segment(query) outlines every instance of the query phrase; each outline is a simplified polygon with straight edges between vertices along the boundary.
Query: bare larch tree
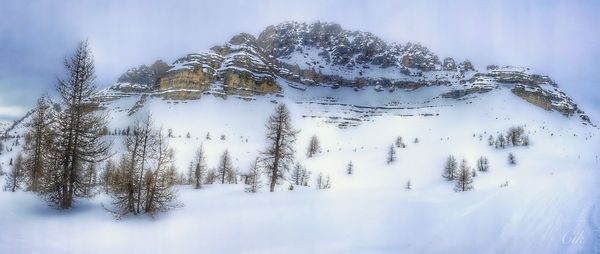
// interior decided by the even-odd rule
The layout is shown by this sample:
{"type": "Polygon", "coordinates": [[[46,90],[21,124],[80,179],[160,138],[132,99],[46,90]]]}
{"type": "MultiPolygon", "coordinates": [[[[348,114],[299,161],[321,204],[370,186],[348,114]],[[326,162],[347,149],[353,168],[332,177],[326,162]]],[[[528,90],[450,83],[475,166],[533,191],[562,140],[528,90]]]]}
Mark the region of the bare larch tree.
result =
{"type": "Polygon", "coordinates": [[[14,162],[10,170],[7,175],[7,179],[6,177],[5,182],[4,190],[14,192],[17,190],[22,188],[25,180],[24,177],[25,177],[24,172],[25,170],[23,166],[23,158],[21,153],[19,153],[14,161],[14,162]]]}
{"type": "Polygon", "coordinates": [[[231,157],[230,156],[228,150],[225,150],[221,157],[218,167],[217,166],[218,175],[221,184],[230,183],[228,184],[234,183],[234,179],[235,175],[234,170],[232,163],[231,157]]]}
{"type": "Polygon", "coordinates": [[[466,161],[466,160],[463,159],[460,164],[456,179],[456,184],[454,189],[456,192],[467,191],[473,189],[473,176],[471,170],[466,161]]]}
{"type": "Polygon", "coordinates": [[[87,197],[91,194],[89,185],[85,178],[84,168],[86,164],[98,162],[105,160],[109,157],[110,144],[102,139],[101,131],[106,125],[105,117],[98,114],[93,110],[94,106],[88,99],[96,92],[95,79],[95,70],[93,56],[86,40],[80,43],[73,55],[64,61],[68,74],[67,78],[59,80],[57,87],[60,99],[62,111],[59,112],[57,118],[55,155],[60,163],[50,170],[51,172],[45,178],[45,188],[41,192],[51,204],[61,209],[68,209],[72,207],[75,197],[87,197]]]}
{"type": "Polygon", "coordinates": [[[442,176],[446,179],[446,180],[451,181],[455,179],[457,174],[457,162],[454,156],[450,155],[447,159],[446,163],[444,167],[444,171],[442,176]]]}
{"type": "Polygon", "coordinates": [[[489,169],[489,162],[487,157],[483,156],[482,156],[478,159],[477,164],[477,170],[481,172],[487,172],[489,169]]]}
{"type": "Polygon", "coordinates": [[[262,170],[259,160],[259,158],[256,158],[250,165],[250,167],[247,176],[246,183],[247,185],[244,191],[254,193],[258,191],[262,186],[262,180],[261,178],[263,173],[262,170]]]}
{"type": "Polygon", "coordinates": [[[50,109],[50,100],[46,97],[42,97],[38,99],[36,107],[33,114],[31,116],[31,121],[27,124],[28,128],[28,132],[26,135],[26,140],[24,148],[25,157],[23,162],[26,169],[27,189],[30,191],[36,192],[40,191],[41,183],[45,170],[48,170],[49,162],[49,152],[53,147],[54,141],[53,137],[55,136],[52,129],[53,118],[50,109]]]}
{"type": "Polygon", "coordinates": [[[268,144],[267,149],[262,153],[263,155],[267,173],[270,179],[270,192],[274,192],[276,185],[280,179],[284,179],[286,174],[293,163],[295,151],[294,148],[294,144],[296,140],[297,131],[293,129],[291,122],[291,115],[285,104],[279,104],[276,108],[274,114],[269,117],[266,127],[267,127],[267,132],[266,137],[268,144]]]}
{"type": "Polygon", "coordinates": [[[206,158],[203,146],[201,145],[196,152],[193,160],[192,163],[193,175],[192,173],[194,188],[199,189],[202,187],[202,184],[207,173],[206,158]]]}
{"type": "Polygon", "coordinates": [[[389,148],[387,155],[387,164],[390,164],[396,161],[396,153],[395,146],[392,144],[389,148]]]}
{"type": "Polygon", "coordinates": [[[312,157],[316,154],[320,152],[321,149],[319,140],[317,136],[315,135],[313,135],[310,140],[309,143],[309,145],[307,149],[307,155],[308,157],[312,157]]]}

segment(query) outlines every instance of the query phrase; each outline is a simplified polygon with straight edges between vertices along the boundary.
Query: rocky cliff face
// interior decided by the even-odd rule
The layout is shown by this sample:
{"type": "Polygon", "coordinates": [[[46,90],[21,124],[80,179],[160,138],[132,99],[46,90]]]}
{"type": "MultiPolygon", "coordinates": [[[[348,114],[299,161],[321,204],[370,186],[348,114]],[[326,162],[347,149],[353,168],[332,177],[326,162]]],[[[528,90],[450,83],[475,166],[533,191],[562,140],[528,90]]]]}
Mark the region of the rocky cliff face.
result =
{"type": "Polygon", "coordinates": [[[129,69],[125,73],[121,75],[117,81],[120,85],[121,83],[124,90],[127,86],[127,88],[133,91],[147,90],[151,90],[156,88],[158,80],[172,67],[161,60],[157,60],[151,66],[142,65],[138,67],[129,69]],[[137,84],[134,86],[130,84],[137,84]]]}
{"type": "Polygon", "coordinates": [[[198,99],[204,92],[215,91],[223,95],[232,94],[247,96],[282,92],[281,84],[277,81],[308,86],[353,87],[358,90],[371,86],[378,90],[407,89],[411,90],[434,86],[448,88],[448,92],[441,94],[443,98],[461,99],[466,96],[506,88],[530,103],[548,110],[555,110],[569,117],[576,115],[589,122],[587,117],[570,98],[560,91],[557,84],[547,76],[536,74],[525,68],[489,66],[484,70],[476,70],[470,61],[457,62],[452,58],[445,58],[441,62],[437,56],[424,46],[412,43],[400,44],[386,42],[368,32],[349,31],[336,24],[316,22],[311,24],[295,22],[288,22],[268,27],[256,37],[246,33],[236,35],[226,44],[213,47],[208,53],[190,54],[177,60],[164,71],[152,71],[153,68],[138,68],[123,75],[113,89],[125,90],[140,86],[135,83],[145,83],[142,87],[160,91],[165,98],[176,99],[198,99]]]}

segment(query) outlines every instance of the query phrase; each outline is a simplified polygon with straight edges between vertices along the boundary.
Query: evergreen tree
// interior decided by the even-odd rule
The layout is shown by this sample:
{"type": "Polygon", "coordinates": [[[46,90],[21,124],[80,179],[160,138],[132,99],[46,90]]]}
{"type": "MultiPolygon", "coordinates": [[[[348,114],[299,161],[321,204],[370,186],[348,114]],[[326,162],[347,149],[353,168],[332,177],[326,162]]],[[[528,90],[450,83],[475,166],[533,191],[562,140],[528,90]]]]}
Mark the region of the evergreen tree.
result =
{"type": "Polygon", "coordinates": [[[275,187],[279,180],[284,178],[294,160],[294,144],[296,140],[296,135],[298,132],[294,130],[291,124],[291,116],[285,104],[279,104],[276,108],[274,114],[269,117],[267,124],[267,133],[266,137],[268,142],[267,149],[263,153],[265,165],[270,182],[270,192],[274,192],[275,187]]]}

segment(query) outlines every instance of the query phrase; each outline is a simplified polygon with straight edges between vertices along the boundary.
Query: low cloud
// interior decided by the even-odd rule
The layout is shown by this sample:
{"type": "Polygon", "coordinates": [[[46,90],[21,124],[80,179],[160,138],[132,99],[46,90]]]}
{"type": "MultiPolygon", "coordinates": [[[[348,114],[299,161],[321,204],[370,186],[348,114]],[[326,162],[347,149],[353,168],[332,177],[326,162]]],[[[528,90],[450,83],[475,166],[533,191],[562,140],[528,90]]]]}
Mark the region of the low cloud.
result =
{"type": "Polygon", "coordinates": [[[0,120],[10,120],[19,118],[24,116],[27,111],[29,111],[25,108],[20,106],[0,106],[0,120]]]}

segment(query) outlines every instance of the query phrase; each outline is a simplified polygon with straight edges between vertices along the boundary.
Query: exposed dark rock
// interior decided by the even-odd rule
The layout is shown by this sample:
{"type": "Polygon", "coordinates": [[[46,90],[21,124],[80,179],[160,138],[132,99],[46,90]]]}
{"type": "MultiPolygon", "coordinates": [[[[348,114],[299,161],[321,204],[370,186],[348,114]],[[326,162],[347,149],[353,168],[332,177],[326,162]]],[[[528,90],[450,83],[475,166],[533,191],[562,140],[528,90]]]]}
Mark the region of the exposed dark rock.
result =
{"type": "Polygon", "coordinates": [[[148,89],[155,89],[159,78],[165,74],[171,67],[162,60],[157,60],[151,66],[142,65],[136,68],[132,68],[130,69],[119,77],[117,82],[122,83],[128,83],[142,85],[141,87],[145,87],[148,89]]]}
{"type": "Polygon", "coordinates": [[[457,69],[457,67],[453,58],[446,58],[443,60],[443,64],[442,67],[444,71],[456,71],[457,69]]]}

